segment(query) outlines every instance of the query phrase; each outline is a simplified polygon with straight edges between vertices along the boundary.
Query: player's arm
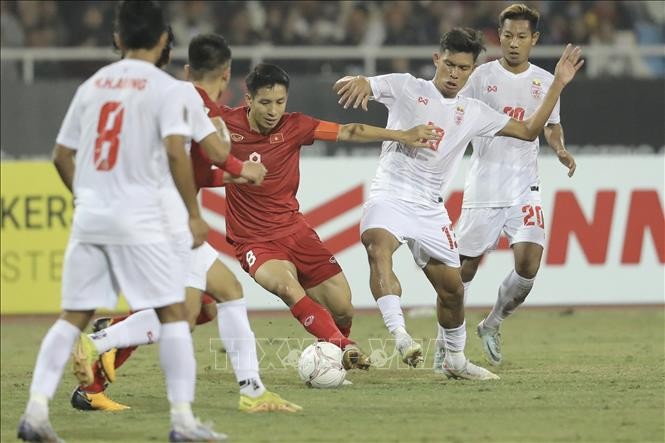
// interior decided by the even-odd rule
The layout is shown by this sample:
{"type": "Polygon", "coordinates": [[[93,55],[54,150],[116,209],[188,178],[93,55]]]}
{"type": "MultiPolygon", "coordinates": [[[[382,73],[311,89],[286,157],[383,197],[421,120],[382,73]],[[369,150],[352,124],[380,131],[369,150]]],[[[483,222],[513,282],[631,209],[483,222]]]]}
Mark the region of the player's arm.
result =
{"type": "Polygon", "coordinates": [[[200,184],[200,187],[223,187],[227,184],[247,184],[251,182],[243,177],[233,175],[228,172],[218,168],[213,168],[210,173],[206,178],[205,182],[200,184]]]}
{"type": "Polygon", "coordinates": [[[408,130],[395,130],[377,127],[365,124],[357,123],[353,123],[341,125],[333,122],[320,121],[314,132],[314,139],[328,141],[372,142],[385,141],[396,141],[409,146],[418,147],[433,148],[441,137],[441,129],[433,125],[419,125],[408,130]]]}
{"type": "Polygon", "coordinates": [[[572,177],[576,168],[576,163],[572,154],[566,150],[564,142],[564,133],[561,124],[549,124],[545,126],[544,131],[545,138],[548,144],[553,150],[562,164],[568,168],[568,176],[572,177]]]}
{"type": "Polygon", "coordinates": [[[168,157],[170,170],[177,189],[184,202],[189,215],[189,224],[193,237],[193,247],[198,247],[204,242],[207,236],[208,226],[201,216],[198,202],[196,197],[197,193],[193,174],[193,170],[190,158],[185,151],[185,137],[181,135],[169,135],[163,139],[166,148],[168,157]]]}
{"type": "Polygon", "coordinates": [[[578,46],[574,48],[568,44],[556,66],[554,79],[540,106],[533,115],[524,121],[520,121],[513,119],[509,120],[505,127],[495,135],[506,136],[531,141],[535,140],[543,129],[557,102],[564,88],[574,77],[576,73],[584,63],[584,60],[580,60],[581,50],[578,46]]]}
{"type": "Polygon", "coordinates": [[[73,182],[75,170],[75,162],[76,150],[72,149],[60,144],[56,143],[53,151],[53,155],[52,159],[58,173],[62,181],[69,190],[73,193],[73,182]]]}

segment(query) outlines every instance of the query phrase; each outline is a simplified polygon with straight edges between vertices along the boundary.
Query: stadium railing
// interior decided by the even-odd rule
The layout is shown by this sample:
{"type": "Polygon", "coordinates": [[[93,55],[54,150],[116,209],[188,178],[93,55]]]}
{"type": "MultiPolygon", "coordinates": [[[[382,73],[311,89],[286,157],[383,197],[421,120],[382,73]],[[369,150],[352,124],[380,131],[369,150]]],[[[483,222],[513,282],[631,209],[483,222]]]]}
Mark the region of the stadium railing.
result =
{"type": "MultiPolygon", "coordinates": [[[[363,72],[369,75],[377,73],[377,61],[386,59],[401,58],[412,60],[428,60],[437,48],[428,46],[398,46],[384,47],[362,46],[358,47],[340,46],[283,46],[260,45],[256,46],[233,46],[233,56],[235,60],[249,60],[254,65],[266,59],[313,60],[335,60],[362,59],[364,68],[363,72]]],[[[607,64],[617,60],[623,62],[627,75],[637,77],[662,77],[665,64],[665,45],[640,46],[632,45],[593,45],[583,46],[583,53],[587,64],[586,73],[590,78],[600,75],[607,64]],[[654,59],[659,65],[655,72],[649,65],[654,59]]],[[[108,48],[77,47],[27,48],[4,48],[0,53],[0,61],[5,62],[21,62],[21,78],[24,83],[31,84],[35,79],[35,63],[49,61],[108,61],[117,59],[119,55],[108,48]]],[[[532,58],[557,59],[563,50],[563,45],[544,45],[535,47],[532,52],[532,58]]],[[[499,57],[501,53],[499,47],[491,45],[478,62],[499,57]]],[[[187,59],[186,47],[174,48],[173,58],[177,60],[187,59]]]]}

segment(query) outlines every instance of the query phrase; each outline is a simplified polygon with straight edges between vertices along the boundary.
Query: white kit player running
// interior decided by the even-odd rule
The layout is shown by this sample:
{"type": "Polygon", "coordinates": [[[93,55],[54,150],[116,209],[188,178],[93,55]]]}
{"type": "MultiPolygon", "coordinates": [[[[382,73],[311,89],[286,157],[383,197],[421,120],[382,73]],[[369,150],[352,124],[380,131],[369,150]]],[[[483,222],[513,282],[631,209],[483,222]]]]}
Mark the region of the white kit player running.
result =
{"type": "MultiPolygon", "coordinates": [[[[98,307],[114,308],[118,291],[122,291],[132,309],[155,308],[161,323],[160,361],[166,380],[168,398],[171,405],[171,441],[223,441],[227,436],[215,432],[193,416],[191,407],[194,397],[196,373],[192,341],[184,310],[184,265],[164,224],[165,213],[161,192],[171,176],[186,206],[194,246],[202,245],[209,229],[200,215],[190,160],[185,151],[185,138],[193,136],[189,115],[203,110],[191,108],[183,92],[183,84],[154,66],[167,43],[166,25],[161,7],[157,2],[119,2],[116,12],[117,45],[125,51],[126,59],[102,68],[78,88],[66,115],[56,141],[54,160],[63,181],[75,195],[75,209],[72,229],[63,264],[62,314],[42,341],[33,376],[28,404],[19,425],[18,437],[25,441],[61,441],[49,423],[47,401],[53,397],[74,344],[98,307]],[[163,105],[168,98],[170,106],[163,105]]],[[[74,369],[82,380],[92,379],[91,361],[95,353],[85,340],[79,340],[74,355],[74,369]]]]}
{"type": "MultiPolygon", "coordinates": [[[[529,293],[540,265],[545,239],[544,221],[537,161],[539,146],[538,138],[532,141],[523,141],[508,137],[474,137],[470,169],[466,179],[461,217],[457,225],[459,251],[462,263],[461,274],[467,301],[469,294],[469,287],[484,254],[496,248],[501,232],[505,233],[513,252],[515,266],[500,285],[497,300],[491,312],[477,327],[486,358],[491,364],[498,365],[502,362],[499,328],[503,320],[523,302],[529,293]]],[[[505,9],[499,16],[499,33],[503,55],[501,59],[478,66],[459,95],[480,100],[496,110],[521,120],[535,112],[554,79],[554,75],[528,62],[529,54],[539,36],[538,30],[539,13],[524,5],[514,4],[505,9]]],[[[545,137],[560,160],[569,170],[569,177],[575,172],[575,160],[564,148],[558,102],[545,126],[545,137]]]]}
{"type": "Polygon", "coordinates": [[[371,187],[369,198],[365,205],[361,222],[361,239],[366,249],[370,266],[370,286],[388,329],[395,338],[397,348],[405,363],[415,366],[422,360],[422,348],[407,333],[400,303],[401,286],[392,269],[392,255],[403,242],[408,245],[417,264],[421,267],[437,293],[437,313],[439,329],[445,332],[445,357],[440,369],[447,377],[477,380],[498,379],[496,375],[469,362],[464,355],[466,336],[463,300],[463,288],[459,270],[460,264],[455,236],[441,196],[456,172],[466,147],[473,137],[499,134],[532,141],[538,135],[555,105],[564,86],[570,82],[581,65],[579,48],[566,47],[557,65],[556,87],[552,87],[543,100],[542,105],[531,118],[519,122],[477,100],[457,96],[458,91],[464,86],[483,47],[480,32],[467,28],[456,28],[442,36],[439,51],[432,56],[437,71],[433,80],[418,79],[408,74],[391,74],[375,77],[345,77],[334,85],[346,108],[350,105],[366,107],[371,95],[389,109],[387,128],[402,129],[423,123],[432,123],[440,128],[441,140],[431,150],[415,148],[392,142],[384,142],[378,170],[371,187]]]}

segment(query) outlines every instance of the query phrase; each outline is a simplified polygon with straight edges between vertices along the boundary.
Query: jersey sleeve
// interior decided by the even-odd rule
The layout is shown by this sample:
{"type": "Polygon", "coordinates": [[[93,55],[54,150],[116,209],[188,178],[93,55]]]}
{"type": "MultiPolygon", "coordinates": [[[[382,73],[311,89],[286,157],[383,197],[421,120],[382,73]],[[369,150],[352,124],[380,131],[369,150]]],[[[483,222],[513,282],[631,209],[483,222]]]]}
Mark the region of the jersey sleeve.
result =
{"type": "Polygon", "coordinates": [[[300,113],[294,113],[293,115],[296,119],[296,126],[302,135],[300,143],[301,146],[310,145],[316,140],[316,130],[319,125],[321,121],[317,119],[307,115],[300,113]]]}
{"type": "MultiPolygon", "coordinates": [[[[191,97],[183,84],[176,84],[164,91],[164,98],[159,106],[158,113],[158,119],[160,135],[162,139],[172,135],[179,135],[189,137],[193,137],[192,123],[192,119],[198,116],[192,116],[193,111],[191,97]]],[[[201,109],[204,114],[206,113],[201,109]]]]}
{"type": "Polygon", "coordinates": [[[408,81],[413,77],[409,74],[387,74],[368,78],[374,100],[384,104],[387,108],[391,108],[400,97],[408,81]]]}
{"type": "Polygon", "coordinates": [[[56,143],[76,151],[79,147],[81,132],[81,121],[82,111],[81,104],[82,86],[79,86],[71,102],[56,138],[56,143]]]}
{"type": "Polygon", "coordinates": [[[478,100],[470,100],[477,108],[474,120],[474,136],[484,136],[489,137],[493,136],[504,128],[509,121],[510,117],[495,110],[488,105],[478,100]]]}

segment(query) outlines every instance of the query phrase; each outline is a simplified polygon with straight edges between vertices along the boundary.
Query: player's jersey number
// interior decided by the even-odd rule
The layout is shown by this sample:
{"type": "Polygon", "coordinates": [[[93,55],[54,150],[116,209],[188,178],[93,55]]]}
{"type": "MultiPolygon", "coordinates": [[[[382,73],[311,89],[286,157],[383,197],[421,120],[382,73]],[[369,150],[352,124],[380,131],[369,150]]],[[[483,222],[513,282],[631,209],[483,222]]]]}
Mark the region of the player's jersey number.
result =
{"type": "Polygon", "coordinates": [[[255,256],[253,251],[251,250],[247,252],[245,257],[247,264],[250,268],[253,266],[256,261],[256,256],[255,256]]]}
{"type": "Polygon", "coordinates": [[[539,205],[534,206],[530,205],[526,205],[522,207],[522,213],[525,214],[523,221],[525,226],[537,226],[544,229],[544,219],[542,209],[539,205]]]}
{"type": "Polygon", "coordinates": [[[95,141],[94,160],[95,168],[100,171],[110,171],[115,166],[117,159],[119,147],[119,135],[122,128],[124,113],[121,102],[111,101],[104,103],[101,109],[97,129],[97,137],[95,141]]]}
{"type": "Polygon", "coordinates": [[[525,109],[520,107],[515,107],[515,108],[508,106],[507,106],[503,108],[503,112],[513,118],[519,121],[523,121],[525,112],[525,109]]]}

